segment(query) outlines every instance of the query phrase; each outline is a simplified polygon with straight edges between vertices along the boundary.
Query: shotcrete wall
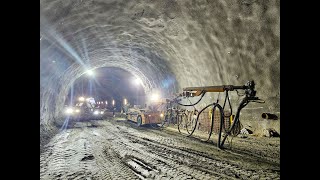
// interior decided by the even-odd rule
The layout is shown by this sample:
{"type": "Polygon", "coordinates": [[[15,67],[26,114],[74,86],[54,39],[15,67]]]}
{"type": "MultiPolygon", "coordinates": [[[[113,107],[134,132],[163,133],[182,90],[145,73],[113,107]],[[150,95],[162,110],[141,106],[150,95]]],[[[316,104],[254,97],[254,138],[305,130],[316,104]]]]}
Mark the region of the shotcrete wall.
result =
{"type": "MultiPolygon", "coordinates": [[[[280,1],[272,0],[173,0],[154,1],[149,0],[41,0],[40,5],[41,85],[40,120],[42,136],[53,129],[53,122],[57,120],[66,95],[73,81],[82,75],[87,68],[110,67],[119,67],[142,79],[147,91],[153,88],[161,88],[180,93],[183,87],[231,84],[236,85],[242,85],[249,80],[256,81],[257,96],[265,100],[266,104],[250,104],[242,112],[241,120],[245,126],[250,126],[255,132],[259,133],[265,128],[271,127],[280,132],[280,119],[273,121],[261,119],[261,112],[268,112],[280,115],[280,1]]],[[[217,94],[206,94],[201,106],[217,98],[217,94]]],[[[237,96],[232,94],[232,99],[237,105],[237,96]]]]}

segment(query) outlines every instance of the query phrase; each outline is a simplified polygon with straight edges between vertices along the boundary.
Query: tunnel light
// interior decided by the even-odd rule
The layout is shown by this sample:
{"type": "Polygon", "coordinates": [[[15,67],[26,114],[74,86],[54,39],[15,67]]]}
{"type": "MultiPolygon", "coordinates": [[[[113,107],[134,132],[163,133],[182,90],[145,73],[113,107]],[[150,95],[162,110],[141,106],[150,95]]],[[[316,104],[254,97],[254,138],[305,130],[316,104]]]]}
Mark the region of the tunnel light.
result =
{"type": "Polygon", "coordinates": [[[67,108],[66,111],[67,114],[72,114],[73,113],[73,109],[71,108],[67,108]]]}
{"type": "Polygon", "coordinates": [[[82,102],[86,99],[83,97],[79,97],[78,100],[82,102]]]}
{"type": "Polygon", "coordinates": [[[115,105],[115,101],[113,99],[112,101],[112,105],[114,106],[115,105]]]}
{"type": "Polygon", "coordinates": [[[159,94],[155,93],[151,95],[151,101],[159,101],[160,97],[159,98],[159,94]]]}
{"type": "Polygon", "coordinates": [[[134,78],[134,84],[137,85],[142,84],[142,82],[140,78],[136,78],[135,80],[134,78]]]}
{"type": "Polygon", "coordinates": [[[124,99],[124,105],[128,104],[127,103],[127,99],[124,99]]]}
{"type": "Polygon", "coordinates": [[[93,70],[87,70],[86,72],[89,76],[93,76],[94,74],[93,70]]]}

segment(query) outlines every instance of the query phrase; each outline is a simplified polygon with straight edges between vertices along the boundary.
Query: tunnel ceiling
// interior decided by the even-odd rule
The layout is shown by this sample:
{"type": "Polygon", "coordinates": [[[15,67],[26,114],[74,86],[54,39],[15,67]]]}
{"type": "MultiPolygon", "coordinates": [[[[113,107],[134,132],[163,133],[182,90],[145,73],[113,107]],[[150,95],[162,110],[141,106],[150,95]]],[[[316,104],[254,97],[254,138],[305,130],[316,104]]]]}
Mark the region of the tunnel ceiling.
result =
{"type": "Polygon", "coordinates": [[[275,0],[266,1],[242,0],[164,0],[160,1],[150,0],[49,0],[41,0],[40,4],[41,90],[41,118],[44,122],[56,113],[73,82],[82,75],[87,68],[111,67],[121,68],[142,79],[146,90],[153,88],[171,89],[176,92],[187,86],[216,85],[229,84],[242,85],[249,80],[254,80],[257,85],[258,96],[266,100],[266,106],[270,108],[279,108],[280,51],[279,47],[280,43],[280,2],[275,0]]]}

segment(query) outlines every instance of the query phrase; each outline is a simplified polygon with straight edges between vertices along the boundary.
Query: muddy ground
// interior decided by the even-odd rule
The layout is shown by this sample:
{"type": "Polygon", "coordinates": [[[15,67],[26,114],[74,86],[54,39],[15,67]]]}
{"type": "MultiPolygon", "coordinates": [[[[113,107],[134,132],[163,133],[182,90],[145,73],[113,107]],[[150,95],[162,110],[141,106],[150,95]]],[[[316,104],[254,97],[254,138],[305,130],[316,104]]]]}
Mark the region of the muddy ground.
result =
{"type": "Polygon", "coordinates": [[[162,179],[280,179],[280,138],[255,137],[251,136],[244,138],[236,137],[232,139],[232,143],[230,146],[231,138],[228,138],[225,145],[226,149],[221,150],[216,147],[216,137],[214,134],[209,142],[203,141],[204,137],[199,134],[195,134],[196,137],[186,137],[186,134],[179,134],[174,127],[164,129],[153,127],[137,127],[134,123],[122,120],[109,119],[107,120],[98,120],[86,122],[78,122],[71,127],[57,134],[51,140],[45,147],[44,152],[40,154],[40,179],[47,179],[162,179]]]}

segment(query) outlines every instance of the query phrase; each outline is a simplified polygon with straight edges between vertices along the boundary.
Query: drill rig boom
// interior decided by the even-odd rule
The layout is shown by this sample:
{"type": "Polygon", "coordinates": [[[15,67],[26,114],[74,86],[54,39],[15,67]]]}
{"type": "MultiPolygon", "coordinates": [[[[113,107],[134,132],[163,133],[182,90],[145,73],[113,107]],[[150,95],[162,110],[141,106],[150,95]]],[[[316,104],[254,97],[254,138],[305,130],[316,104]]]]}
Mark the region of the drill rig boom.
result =
{"type": "Polygon", "coordinates": [[[188,93],[191,96],[198,96],[202,94],[202,93],[209,92],[217,92],[232,91],[238,89],[247,89],[248,87],[246,85],[242,86],[224,85],[220,86],[211,86],[195,87],[191,87],[183,88],[183,92],[184,91],[187,93],[184,95],[188,96],[188,93]]]}

